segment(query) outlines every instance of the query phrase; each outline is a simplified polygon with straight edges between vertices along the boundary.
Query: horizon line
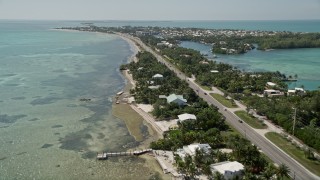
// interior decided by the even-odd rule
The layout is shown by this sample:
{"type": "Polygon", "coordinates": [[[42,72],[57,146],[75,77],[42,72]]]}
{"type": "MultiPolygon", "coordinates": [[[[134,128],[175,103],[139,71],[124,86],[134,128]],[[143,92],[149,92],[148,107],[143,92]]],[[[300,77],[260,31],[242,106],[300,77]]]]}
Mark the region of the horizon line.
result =
{"type": "Polygon", "coordinates": [[[168,21],[310,21],[314,20],[316,21],[320,20],[320,18],[318,19],[227,19],[223,20],[213,19],[212,20],[198,19],[191,20],[185,19],[180,19],[164,20],[166,19],[160,20],[151,20],[153,19],[146,20],[148,19],[143,20],[139,19],[10,19],[0,18],[0,20],[15,21],[142,21],[140,22],[146,21],[144,22],[151,21],[159,22],[168,21]]]}

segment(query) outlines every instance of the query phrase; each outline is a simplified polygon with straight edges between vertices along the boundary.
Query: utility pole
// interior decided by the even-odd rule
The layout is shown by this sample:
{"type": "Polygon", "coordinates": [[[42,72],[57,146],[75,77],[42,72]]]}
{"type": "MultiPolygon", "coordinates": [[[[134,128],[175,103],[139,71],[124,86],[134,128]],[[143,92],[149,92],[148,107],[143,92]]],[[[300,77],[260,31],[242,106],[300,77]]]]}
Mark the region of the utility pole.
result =
{"type": "Polygon", "coordinates": [[[294,109],[293,123],[293,131],[292,135],[294,136],[295,127],[296,121],[296,113],[297,109],[295,108],[294,109]]]}

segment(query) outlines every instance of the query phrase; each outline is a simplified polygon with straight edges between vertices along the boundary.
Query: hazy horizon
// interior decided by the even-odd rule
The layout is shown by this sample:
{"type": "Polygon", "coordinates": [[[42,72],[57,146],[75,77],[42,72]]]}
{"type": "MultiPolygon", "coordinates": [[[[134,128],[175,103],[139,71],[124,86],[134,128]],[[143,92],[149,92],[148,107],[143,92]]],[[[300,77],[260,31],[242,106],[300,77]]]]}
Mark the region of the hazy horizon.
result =
{"type": "Polygon", "coordinates": [[[0,0],[0,19],[5,20],[75,20],[110,21],[114,20],[119,21],[171,21],[177,20],[204,21],[220,21],[257,20],[320,20],[320,0],[308,0],[304,1],[296,0],[284,0],[280,1],[274,0],[265,1],[259,0],[248,0],[244,2],[236,0],[230,0],[226,2],[218,0],[202,0],[201,2],[192,0],[179,0],[163,1],[141,0],[136,1],[124,0],[111,0],[107,1],[95,0],[90,1],[80,0],[70,0],[66,1],[60,0],[51,1],[47,0],[30,0],[26,1],[18,0],[0,0]]]}

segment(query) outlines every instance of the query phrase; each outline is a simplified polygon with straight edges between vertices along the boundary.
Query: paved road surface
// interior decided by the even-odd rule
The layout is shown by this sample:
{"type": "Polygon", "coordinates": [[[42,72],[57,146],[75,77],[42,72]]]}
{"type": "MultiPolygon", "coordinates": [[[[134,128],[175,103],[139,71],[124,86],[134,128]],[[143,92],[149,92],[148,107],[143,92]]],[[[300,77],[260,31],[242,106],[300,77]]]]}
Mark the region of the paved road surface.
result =
{"type": "Polygon", "coordinates": [[[143,48],[147,51],[153,54],[158,60],[160,62],[166,65],[170,69],[177,74],[178,77],[183,80],[186,80],[190,87],[201,97],[207,102],[219,108],[219,112],[223,114],[226,118],[226,121],[230,124],[246,137],[249,140],[257,146],[271,159],[278,164],[284,163],[289,167],[291,171],[290,176],[298,180],[313,180],[320,179],[320,177],[313,174],[306,169],[296,161],[292,158],[265,138],[256,132],[249,126],[245,123],[240,123],[238,120],[240,119],[236,115],[229,111],[225,111],[225,107],[220,103],[208,94],[206,95],[204,91],[196,84],[188,79],[183,73],[170,64],[161,56],[154,52],[151,48],[147,46],[139,39],[131,36],[123,35],[129,38],[139,44],[143,48]]]}

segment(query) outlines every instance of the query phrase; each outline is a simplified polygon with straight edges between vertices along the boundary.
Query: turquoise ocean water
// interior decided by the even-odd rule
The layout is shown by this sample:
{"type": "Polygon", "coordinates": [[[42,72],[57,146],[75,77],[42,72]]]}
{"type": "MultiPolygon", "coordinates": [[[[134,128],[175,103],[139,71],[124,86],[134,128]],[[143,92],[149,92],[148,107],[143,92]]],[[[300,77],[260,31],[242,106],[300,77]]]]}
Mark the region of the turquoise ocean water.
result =
{"type": "Polygon", "coordinates": [[[117,151],[136,145],[134,138],[130,135],[123,121],[115,118],[111,114],[112,97],[125,86],[125,82],[118,69],[121,63],[125,63],[132,52],[127,42],[116,36],[96,33],[54,31],[49,28],[64,26],[71,23],[33,22],[6,22],[0,24],[0,174],[0,179],[109,179],[135,177],[130,174],[138,174],[144,172],[140,165],[133,164],[128,161],[122,162],[96,162],[95,157],[96,153],[104,150],[117,151]],[[80,102],[79,98],[91,98],[91,102],[80,102]]]}
{"type": "MultiPolygon", "coordinates": [[[[128,43],[116,36],[96,33],[55,31],[50,29],[57,27],[82,25],[80,21],[16,21],[0,20],[0,179],[127,179],[137,177],[146,172],[143,162],[133,162],[132,158],[100,162],[95,161],[95,153],[104,150],[125,150],[129,147],[134,147],[137,143],[129,133],[123,121],[111,116],[111,100],[115,93],[124,87],[125,83],[118,70],[120,64],[125,63],[132,52],[128,43]],[[79,98],[92,98],[91,102],[80,102],[79,98]]],[[[314,31],[319,31],[319,21],[312,21],[289,23],[285,26],[277,22],[212,22],[176,21],[146,22],[105,21],[96,23],[110,26],[125,25],[164,26],[228,28],[245,29],[245,27],[257,28],[262,27],[269,30],[314,31]],[[301,22],[305,26],[300,26],[301,22]]],[[[294,61],[284,61],[281,66],[291,69],[298,69],[305,65],[319,67],[319,51],[314,49],[304,49],[302,50],[292,50],[292,54],[285,51],[274,51],[268,52],[277,58],[289,56],[292,58],[303,57],[294,61]],[[307,63],[303,60],[310,56],[311,61],[307,63]],[[291,64],[298,64],[292,68],[291,64]],[[310,54],[314,54],[312,58],[310,54]]],[[[240,57],[228,57],[231,63],[239,63],[243,69],[263,69],[276,67],[272,61],[265,61],[257,51],[240,57]],[[249,63],[240,61],[241,58],[250,59],[249,63]]],[[[317,68],[307,68],[303,73],[298,72],[299,77],[309,79],[318,81],[319,76],[317,68]],[[314,71],[314,75],[310,74],[314,71]]]]}

